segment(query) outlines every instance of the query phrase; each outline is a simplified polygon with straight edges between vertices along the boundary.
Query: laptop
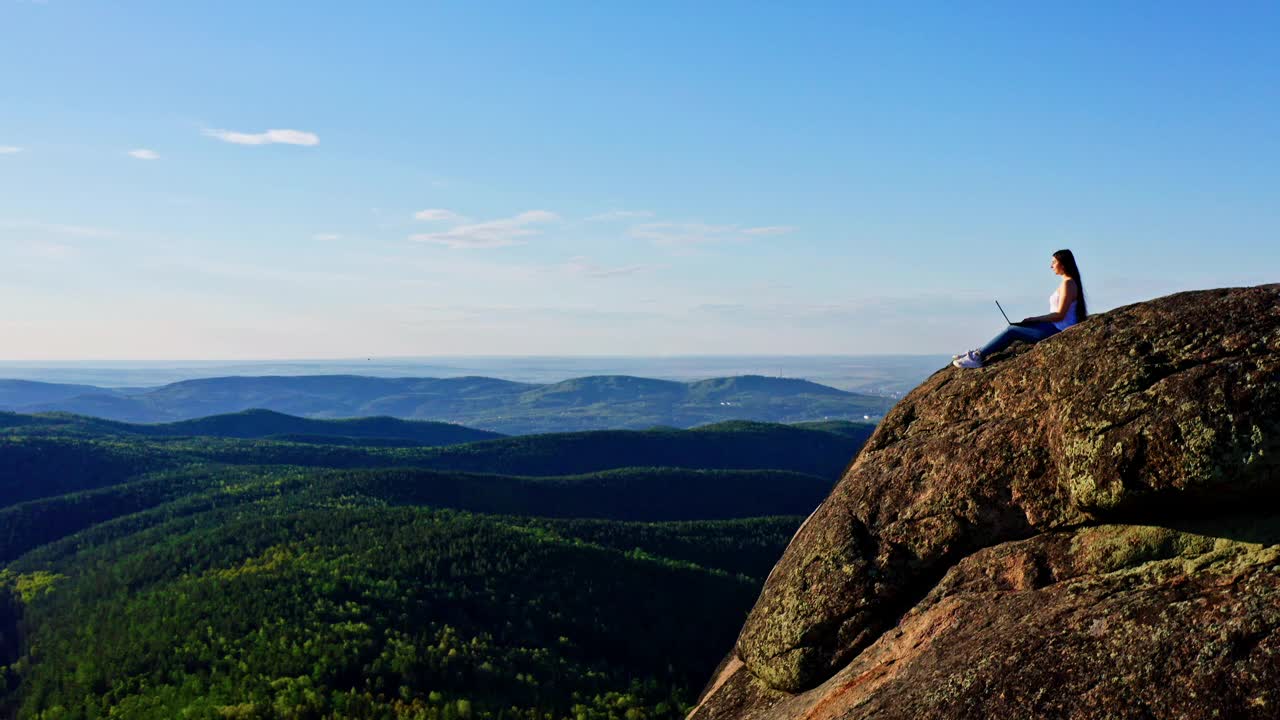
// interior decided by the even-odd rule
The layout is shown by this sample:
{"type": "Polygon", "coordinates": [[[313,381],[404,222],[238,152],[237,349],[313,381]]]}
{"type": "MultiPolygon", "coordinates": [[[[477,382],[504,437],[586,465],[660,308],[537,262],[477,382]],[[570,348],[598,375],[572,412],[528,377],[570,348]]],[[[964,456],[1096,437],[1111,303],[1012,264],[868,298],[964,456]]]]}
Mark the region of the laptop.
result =
{"type": "Polygon", "coordinates": [[[1008,325],[1013,326],[1021,326],[1024,324],[1020,322],[1016,323],[1010,321],[1007,315],[1000,304],[998,300],[995,300],[996,304],[1002,315],[1006,321],[1008,325]]]}

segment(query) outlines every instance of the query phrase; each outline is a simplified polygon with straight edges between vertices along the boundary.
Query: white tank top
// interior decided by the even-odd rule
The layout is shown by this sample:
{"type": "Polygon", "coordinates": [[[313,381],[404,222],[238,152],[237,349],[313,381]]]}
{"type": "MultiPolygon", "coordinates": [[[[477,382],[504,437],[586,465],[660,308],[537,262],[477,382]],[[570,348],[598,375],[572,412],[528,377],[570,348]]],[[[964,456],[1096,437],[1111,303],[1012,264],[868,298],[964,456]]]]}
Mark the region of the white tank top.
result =
{"type": "MultiPolygon", "coordinates": [[[[1077,309],[1077,300],[1073,300],[1068,307],[1065,315],[1063,319],[1052,323],[1059,331],[1064,330],[1078,322],[1077,309]]],[[[1059,292],[1055,291],[1050,297],[1049,302],[1050,308],[1050,312],[1057,312],[1059,307],[1059,292]]]]}

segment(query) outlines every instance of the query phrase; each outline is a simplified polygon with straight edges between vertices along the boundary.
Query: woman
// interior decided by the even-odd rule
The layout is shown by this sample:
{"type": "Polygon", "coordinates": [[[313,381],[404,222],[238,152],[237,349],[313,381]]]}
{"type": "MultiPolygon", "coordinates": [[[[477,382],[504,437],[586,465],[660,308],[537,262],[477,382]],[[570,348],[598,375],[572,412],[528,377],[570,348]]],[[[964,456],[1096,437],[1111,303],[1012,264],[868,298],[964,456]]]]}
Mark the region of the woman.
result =
{"type": "Polygon", "coordinates": [[[1050,314],[1026,318],[1016,325],[1011,325],[980,349],[967,352],[954,358],[953,365],[959,368],[982,368],[985,358],[1008,347],[1015,341],[1034,343],[1049,337],[1086,318],[1087,310],[1084,291],[1078,267],[1071,251],[1064,249],[1052,254],[1051,267],[1053,272],[1063,278],[1059,287],[1050,298],[1050,314]]]}

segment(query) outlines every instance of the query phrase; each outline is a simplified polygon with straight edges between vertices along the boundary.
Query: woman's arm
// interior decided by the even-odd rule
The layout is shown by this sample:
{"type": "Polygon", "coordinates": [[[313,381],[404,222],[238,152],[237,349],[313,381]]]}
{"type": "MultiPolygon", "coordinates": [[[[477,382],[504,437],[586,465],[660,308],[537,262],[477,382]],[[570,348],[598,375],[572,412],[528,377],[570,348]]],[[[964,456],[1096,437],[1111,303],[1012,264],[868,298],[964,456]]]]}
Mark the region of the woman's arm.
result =
{"type": "Polygon", "coordinates": [[[1045,315],[1025,318],[1022,323],[1048,322],[1057,322],[1065,318],[1071,303],[1075,301],[1077,292],[1075,282],[1064,277],[1058,292],[1059,297],[1057,309],[1053,312],[1045,315]]]}

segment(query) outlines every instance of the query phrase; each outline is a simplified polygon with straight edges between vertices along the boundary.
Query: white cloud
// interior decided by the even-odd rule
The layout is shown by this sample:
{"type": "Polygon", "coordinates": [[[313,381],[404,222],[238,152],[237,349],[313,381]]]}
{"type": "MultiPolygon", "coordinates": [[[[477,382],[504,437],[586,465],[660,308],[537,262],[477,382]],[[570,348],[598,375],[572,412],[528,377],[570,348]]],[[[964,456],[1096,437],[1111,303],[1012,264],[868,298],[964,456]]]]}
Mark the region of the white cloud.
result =
{"type": "Polygon", "coordinates": [[[31,221],[6,221],[0,220],[0,229],[10,229],[35,231],[82,237],[112,237],[120,235],[115,231],[96,227],[47,223],[31,221]]]}
{"type": "Polygon", "coordinates": [[[563,267],[567,272],[591,278],[604,278],[630,275],[654,269],[652,266],[638,264],[626,266],[612,267],[603,267],[590,262],[589,258],[578,256],[570,259],[563,267]]]}
{"type": "Polygon", "coordinates": [[[34,241],[23,243],[19,246],[19,251],[25,255],[50,260],[62,261],[75,257],[80,252],[75,248],[66,244],[34,241]]]}
{"type": "Polygon", "coordinates": [[[661,223],[650,223],[633,226],[630,230],[632,237],[648,240],[660,245],[693,245],[724,241],[732,238],[737,228],[731,225],[712,225],[700,223],[679,223],[663,222],[661,223]]]}
{"type": "Polygon", "coordinates": [[[554,221],[559,219],[555,213],[549,211],[539,210],[532,210],[521,213],[514,218],[514,220],[521,223],[548,222],[554,221]]]}
{"type": "Polygon", "coordinates": [[[437,221],[460,222],[465,222],[467,218],[455,212],[445,209],[425,209],[414,213],[414,219],[422,221],[437,221]]]}
{"type": "Polygon", "coordinates": [[[794,231],[794,228],[790,226],[763,226],[761,227],[748,228],[742,231],[745,235],[761,236],[787,234],[794,231]]]}
{"type": "Polygon", "coordinates": [[[230,143],[244,145],[286,144],[305,146],[314,146],[319,144],[319,136],[313,133],[290,129],[270,129],[261,133],[246,133],[217,129],[207,129],[203,131],[205,135],[230,143]]]}
{"type": "Polygon", "coordinates": [[[594,215],[585,218],[584,222],[605,222],[646,218],[653,217],[654,213],[650,211],[639,211],[616,210],[594,215]]]}
{"type": "Polygon", "coordinates": [[[0,146],[0,155],[11,154],[15,154],[23,151],[22,147],[13,146],[0,146]]]}
{"type": "Polygon", "coordinates": [[[253,281],[257,280],[278,281],[326,289],[349,286],[362,282],[364,278],[356,274],[323,270],[301,269],[250,262],[238,262],[204,257],[182,256],[153,258],[150,264],[158,267],[183,269],[211,276],[253,281]]]}
{"type": "Polygon", "coordinates": [[[333,233],[318,233],[312,236],[312,240],[323,241],[334,241],[339,240],[343,237],[339,234],[333,233]]]}
{"type": "Polygon", "coordinates": [[[527,238],[541,233],[529,226],[558,220],[558,216],[551,212],[540,210],[530,210],[510,218],[477,223],[461,224],[444,231],[411,235],[409,239],[414,241],[442,245],[456,249],[472,249],[501,247],[524,244],[527,238]]]}
{"type": "Polygon", "coordinates": [[[745,228],[735,225],[716,225],[701,223],[679,222],[642,223],[632,226],[629,231],[633,238],[648,240],[658,245],[673,246],[689,246],[721,242],[746,241],[754,237],[787,234],[795,229],[789,226],[764,226],[745,228]]]}
{"type": "Polygon", "coordinates": [[[128,155],[134,158],[142,160],[157,160],[161,157],[158,153],[152,150],[144,148],[139,148],[128,151],[128,155]]]}

